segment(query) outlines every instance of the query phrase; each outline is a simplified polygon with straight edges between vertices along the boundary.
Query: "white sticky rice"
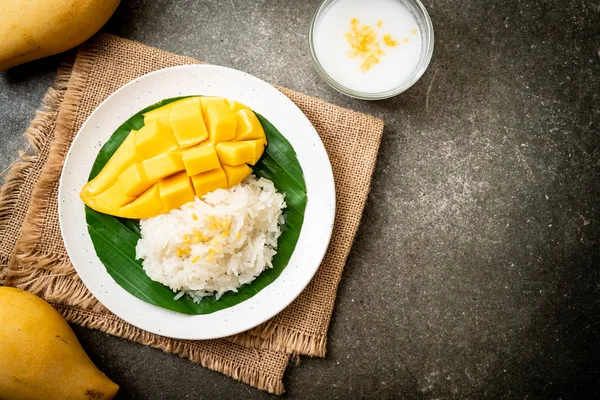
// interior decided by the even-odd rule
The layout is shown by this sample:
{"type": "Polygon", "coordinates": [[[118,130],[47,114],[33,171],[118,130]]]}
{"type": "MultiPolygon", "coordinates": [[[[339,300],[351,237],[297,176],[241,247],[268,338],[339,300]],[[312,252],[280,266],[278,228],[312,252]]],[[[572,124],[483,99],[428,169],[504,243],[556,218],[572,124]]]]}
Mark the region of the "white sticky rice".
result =
{"type": "Polygon", "coordinates": [[[251,175],[244,182],[227,190],[219,189],[166,214],[140,221],[141,237],[136,246],[137,258],[143,259],[143,268],[150,278],[167,286],[177,293],[177,299],[187,293],[198,302],[202,297],[215,295],[217,299],[228,291],[236,291],[241,285],[251,282],[264,270],[272,267],[272,258],[276,253],[277,240],[281,232],[280,227],[283,222],[282,209],[286,207],[283,194],[277,192],[271,181],[263,178],[258,179],[251,175]]]}

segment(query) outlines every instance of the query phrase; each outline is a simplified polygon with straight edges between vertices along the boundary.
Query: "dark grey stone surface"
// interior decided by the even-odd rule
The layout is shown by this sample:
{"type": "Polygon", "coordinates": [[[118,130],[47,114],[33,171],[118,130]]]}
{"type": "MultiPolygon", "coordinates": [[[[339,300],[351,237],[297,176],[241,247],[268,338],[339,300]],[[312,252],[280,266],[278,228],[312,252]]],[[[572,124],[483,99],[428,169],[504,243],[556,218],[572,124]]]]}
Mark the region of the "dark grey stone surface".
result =
{"type": "MultiPolygon", "coordinates": [[[[597,398],[599,393],[600,249],[599,181],[600,175],[600,3],[587,0],[545,0],[488,2],[445,0],[425,2],[435,24],[436,42],[432,64],[423,78],[409,91],[388,101],[368,102],[350,99],[329,88],[311,68],[306,37],[309,20],[319,1],[146,1],[123,1],[106,30],[163,49],[246,71],[270,82],[325,99],[331,102],[385,118],[386,128],[371,193],[361,227],[343,277],[331,327],[327,359],[303,359],[299,366],[291,366],[285,379],[288,396],[300,398],[597,398]]],[[[262,398],[268,395],[182,359],[95,331],[74,328],[93,361],[122,386],[121,399],[223,398],[262,398]]],[[[21,136],[52,79],[60,58],[54,57],[0,74],[0,169],[4,169],[25,146],[21,136]]]]}

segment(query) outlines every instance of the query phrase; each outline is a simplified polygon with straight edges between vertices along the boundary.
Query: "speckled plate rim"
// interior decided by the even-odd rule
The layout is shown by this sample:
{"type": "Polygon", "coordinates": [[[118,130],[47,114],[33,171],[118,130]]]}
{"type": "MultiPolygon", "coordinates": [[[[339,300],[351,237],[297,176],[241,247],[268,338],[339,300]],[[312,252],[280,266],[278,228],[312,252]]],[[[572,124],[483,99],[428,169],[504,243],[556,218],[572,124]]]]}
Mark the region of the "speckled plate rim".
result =
{"type": "Polygon", "coordinates": [[[125,85],[100,104],[83,125],[74,139],[64,163],[59,186],[59,218],[61,231],[67,252],[77,272],[88,289],[111,312],[136,327],[163,336],[181,339],[198,340],[221,338],[248,330],[271,318],[288,306],[302,291],[314,276],[325,254],[331,237],[335,214],[335,186],[330,162],[320,137],[308,119],[291,100],[271,85],[251,75],[230,68],[208,65],[187,65],[168,68],[149,73],[125,85]],[[276,280],[251,298],[235,306],[207,315],[184,315],[149,304],[133,296],[118,285],[110,276],[97,256],[87,229],[83,202],[79,199],[79,192],[86,182],[93,163],[100,149],[120,125],[139,110],[166,98],[199,94],[225,97],[240,101],[265,117],[289,140],[296,152],[305,177],[308,198],[304,222],[296,248],[286,268],[276,280]]]}

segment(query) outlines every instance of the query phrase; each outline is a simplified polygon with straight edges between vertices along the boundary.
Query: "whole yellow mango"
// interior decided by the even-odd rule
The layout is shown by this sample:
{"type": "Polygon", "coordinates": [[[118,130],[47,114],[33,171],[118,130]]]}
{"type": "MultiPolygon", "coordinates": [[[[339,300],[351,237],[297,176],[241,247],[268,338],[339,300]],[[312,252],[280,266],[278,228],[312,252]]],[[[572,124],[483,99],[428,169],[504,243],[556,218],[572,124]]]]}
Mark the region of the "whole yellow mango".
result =
{"type": "Polygon", "coordinates": [[[74,47],[80,44],[89,38],[103,26],[114,12],[120,1],[115,0],[0,0],[0,71],[23,63],[59,53],[74,47]]]}
{"type": "Polygon", "coordinates": [[[66,400],[101,400],[112,399],[120,388],[96,368],[83,349],[68,324],[56,310],[39,297],[19,289],[7,287],[0,287],[0,400],[15,400],[57,399],[66,400]]]}

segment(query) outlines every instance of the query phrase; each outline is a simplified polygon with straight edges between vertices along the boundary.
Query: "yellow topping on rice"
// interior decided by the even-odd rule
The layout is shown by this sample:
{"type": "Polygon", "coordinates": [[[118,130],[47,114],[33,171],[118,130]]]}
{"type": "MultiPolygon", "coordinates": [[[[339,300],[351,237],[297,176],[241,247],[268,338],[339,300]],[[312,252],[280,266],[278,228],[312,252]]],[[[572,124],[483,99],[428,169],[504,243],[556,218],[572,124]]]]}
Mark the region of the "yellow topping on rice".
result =
{"type": "Polygon", "coordinates": [[[207,238],[203,236],[203,235],[200,231],[196,231],[194,234],[193,241],[194,244],[198,244],[207,240],[207,238]]]}
{"type": "Polygon", "coordinates": [[[186,255],[189,255],[191,250],[190,248],[186,246],[187,247],[178,247],[176,250],[176,255],[181,258],[182,257],[186,255]]]}
{"type": "MultiPolygon", "coordinates": [[[[182,246],[176,247],[176,255],[181,258],[191,257],[190,262],[195,263],[200,260],[201,256],[196,254],[192,257],[190,245],[197,245],[203,243],[207,243],[209,247],[207,254],[206,260],[210,262],[214,262],[214,256],[222,252],[222,248],[221,241],[231,235],[230,227],[232,222],[229,217],[222,218],[211,215],[207,215],[206,220],[211,223],[208,228],[209,231],[218,231],[217,233],[209,232],[207,237],[201,230],[196,230],[188,234],[183,234],[181,242],[182,246]]],[[[198,220],[198,217],[195,213],[190,216],[194,220],[198,220]]],[[[236,236],[238,239],[242,237],[239,231],[236,236]]]]}

